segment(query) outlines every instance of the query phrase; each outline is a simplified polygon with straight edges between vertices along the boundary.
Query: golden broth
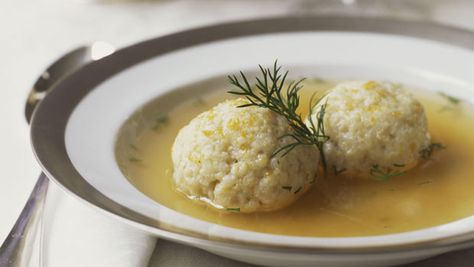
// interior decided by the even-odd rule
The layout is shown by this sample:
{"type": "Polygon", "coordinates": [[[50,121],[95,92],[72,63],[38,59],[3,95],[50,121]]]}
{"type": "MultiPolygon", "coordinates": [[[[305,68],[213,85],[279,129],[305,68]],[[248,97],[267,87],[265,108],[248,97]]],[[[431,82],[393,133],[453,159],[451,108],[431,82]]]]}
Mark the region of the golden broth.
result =
{"type": "MultiPolygon", "coordinates": [[[[254,231],[285,235],[335,237],[378,235],[408,231],[442,224],[474,214],[474,139],[471,135],[474,131],[474,113],[468,112],[467,105],[456,106],[445,98],[433,93],[418,93],[417,97],[424,104],[433,141],[442,143],[447,148],[434,154],[431,159],[405,175],[384,181],[355,179],[346,179],[339,177],[327,177],[318,180],[313,188],[292,205],[279,211],[263,213],[245,214],[220,211],[201,202],[191,200],[174,189],[172,174],[171,148],[178,131],[194,117],[230,96],[222,92],[217,92],[202,98],[186,101],[167,112],[167,120],[159,117],[153,127],[144,128],[123,152],[118,150],[116,154],[125,153],[126,157],[117,157],[123,172],[138,189],[156,201],[172,209],[199,219],[232,227],[254,231]]],[[[313,80],[306,83],[301,102],[306,103],[312,92],[324,90],[331,87],[332,83],[313,80]]],[[[302,113],[307,112],[306,105],[302,105],[302,113]]]]}

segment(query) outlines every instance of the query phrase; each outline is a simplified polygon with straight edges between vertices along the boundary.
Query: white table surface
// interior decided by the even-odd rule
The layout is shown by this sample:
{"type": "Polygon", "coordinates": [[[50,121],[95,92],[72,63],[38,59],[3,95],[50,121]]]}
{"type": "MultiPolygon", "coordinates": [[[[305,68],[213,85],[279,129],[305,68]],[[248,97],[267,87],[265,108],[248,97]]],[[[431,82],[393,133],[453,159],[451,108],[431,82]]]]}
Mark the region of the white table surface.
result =
{"type": "MultiPolygon", "coordinates": [[[[431,0],[361,0],[355,5],[351,3],[355,0],[295,0],[291,1],[259,0],[198,0],[194,1],[148,0],[13,0],[0,0],[0,90],[1,94],[0,103],[0,241],[4,240],[22,209],[40,172],[30,148],[28,127],[24,119],[23,111],[25,99],[31,85],[46,66],[62,54],[75,47],[91,41],[103,40],[119,48],[146,39],[184,29],[225,21],[257,17],[292,14],[362,13],[368,15],[379,15],[412,18],[422,18],[459,26],[474,29],[474,1],[466,0],[449,1],[431,0]],[[349,4],[344,7],[342,2],[349,4]]],[[[206,252],[167,242],[159,241],[151,266],[205,266],[211,265],[244,266],[237,263],[216,257],[208,257],[206,252]],[[190,262],[188,255],[194,255],[202,261],[190,262]]],[[[443,257],[415,265],[417,266],[469,266],[474,260],[474,249],[455,253],[443,257]]]]}

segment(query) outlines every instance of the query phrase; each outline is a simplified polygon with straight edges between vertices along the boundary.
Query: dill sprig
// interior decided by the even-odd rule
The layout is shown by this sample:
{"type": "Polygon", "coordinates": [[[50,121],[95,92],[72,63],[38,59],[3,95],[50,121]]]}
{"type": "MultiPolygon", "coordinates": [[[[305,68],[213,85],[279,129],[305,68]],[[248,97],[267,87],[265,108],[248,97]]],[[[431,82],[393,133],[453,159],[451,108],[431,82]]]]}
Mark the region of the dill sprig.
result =
{"type": "Polygon", "coordinates": [[[277,61],[275,61],[272,69],[259,66],[261,77],[255,77],[256,82],[254,86],[251,86],[248,79],[242,71],[240,71],[240,79],[235,75],[228,76],[230,83],[238,89],[233,91],[228,91],[228,93],[244,97],[250,102],[238,107],[256,106],[269,109],[278,114],[286,118],[294,132],[281,136],[280,138],[290,137],[294,141],[277,149],[272,156],[280,154],[284,156],[297,146],[304,145],[313,145],[317,147],[320,153],[325,173],[326,171],[326,159],[324,155],[323,148],[324,143],[328,141],[330,137],[325,134],[324,123],[324,119],[327,103],[318,104],[322,98],[316,100],[313,96],[310,101],[310,115],[308,120],[309,124],[305,124],[301,116],[297,111],[300,103],[300,99],[299,92],[303,87],[302,83],[304,79],[289,82],[285,89],[288,71],[282,73],[277,61]],[[316,123],[312,118],[311,114],[316,114],[316,123]],[[315,111],[316,106],[320,109],[315,111]]]}
{"type": "Polygon", "coordinates": [[[382,168],[377,164],[376,164],[372,166],[369,173],[372,176],[378,180],[387,180],[392,177],[401,176],[405,175],[406,173],[404,172],[394,171],[389,168],[385,169],[387,170],[382,170],[382,168]]]}

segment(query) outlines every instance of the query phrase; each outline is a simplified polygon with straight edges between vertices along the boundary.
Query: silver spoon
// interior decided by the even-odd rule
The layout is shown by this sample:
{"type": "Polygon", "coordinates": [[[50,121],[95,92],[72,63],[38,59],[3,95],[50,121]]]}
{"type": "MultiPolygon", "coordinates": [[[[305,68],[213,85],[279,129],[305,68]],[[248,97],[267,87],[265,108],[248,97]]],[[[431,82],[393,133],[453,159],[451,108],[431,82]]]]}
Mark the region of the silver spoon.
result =
{"type": "MultiPolygon", "coordinates": [[[[0,248],[0,267],[27,266],[33,250],[34,240],[41,216],[44,204],[49,181],[45,174],[41,173],[31,193],[27,202],[15,224],[9,234],[0,248]]],[[[114,51],[110,45],[102,42],[96,42],[88,46],[83,46],[71,51],[60,58],[47,68],[35,83],[29,94],[25,108],[25,116],[28,124],[36,107],[50,90],[52,90],[57,83],[84,65],[92,61],[97,60],[110,54],[114,51]]]]}

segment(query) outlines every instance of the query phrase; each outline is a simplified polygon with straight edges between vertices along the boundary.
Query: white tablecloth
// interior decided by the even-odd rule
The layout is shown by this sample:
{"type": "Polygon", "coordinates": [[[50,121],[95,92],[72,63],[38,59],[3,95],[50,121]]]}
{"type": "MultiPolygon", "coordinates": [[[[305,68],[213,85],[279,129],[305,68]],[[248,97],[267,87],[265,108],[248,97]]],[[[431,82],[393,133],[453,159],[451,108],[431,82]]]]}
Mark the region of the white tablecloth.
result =
{"type": "MultiPolygon", "coordinates": [[[[63,53],[81,44],[96,40],[106,41],[117,47],[122,47],[141,40],[188,28],[224,21],[257,17],[290,14],[363,13],[367,15],[380,15],[411,18],[424,18],[474,29],[474,1],[466,0],[450,1],[416,0],[361,0],[357,2],[353,0],[295,0],[291,1],[249,0],[240,1],[232,0],[161,1],[157,0],[22,0],[14,1],[0,0],[0,91],[3,95],[0,99],[0,170],[2,174],[0,180],[0,240],[4,240],[27,199],[39,173],[39,169],[30,149],[28,127],[23,117],[24,102],[29,88],[45,67],[63,53]]],[[[159,240],[150,266],[207,266],[213,264],[219,266],[242,266],[221,258],[208,256],[205,252],[159,240]]],[[[469,264],[474,258],[474,251],[453,253],[441,260],[457,260],[464,257],[463,262],[469,264]]],[[[433,266],[428,263],[416,266],[433,266]]]]}

